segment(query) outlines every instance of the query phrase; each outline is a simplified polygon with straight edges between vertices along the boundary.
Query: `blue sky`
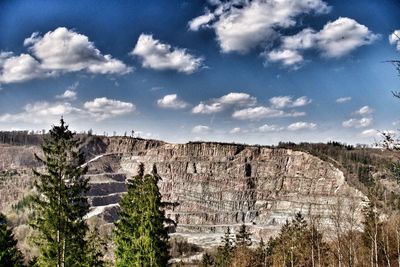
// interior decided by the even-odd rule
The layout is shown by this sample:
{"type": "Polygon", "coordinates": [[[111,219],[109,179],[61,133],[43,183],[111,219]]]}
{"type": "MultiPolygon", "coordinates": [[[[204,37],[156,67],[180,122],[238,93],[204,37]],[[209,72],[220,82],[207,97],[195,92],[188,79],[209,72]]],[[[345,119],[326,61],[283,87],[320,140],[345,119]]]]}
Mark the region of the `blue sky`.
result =
{"type": "Polygon", "coordinates": [[[233,141],[254,144],[275,144],[280,141],[307,141],[314,142],[334,140],[349,143],[373,143],[378,131],[398,129],[400,102],[391,95],[391,90],[400,90],[400,79],[392,65],[383,61],[399,58],[400,42],[396,36],[400,34],[400,2],[395,0],[345,1],[302,0],[204,1],[77,1],[12,1],[2,0],[0,5],[0,130],[21,129],[35,130],[48,129],[63,115],[72,129],[79,131],[92,129],[99,134],[116,131],[120,134],[133,130],[142,137],[155,138],[173,142],[185,142],[191,140],[233,141]]]}

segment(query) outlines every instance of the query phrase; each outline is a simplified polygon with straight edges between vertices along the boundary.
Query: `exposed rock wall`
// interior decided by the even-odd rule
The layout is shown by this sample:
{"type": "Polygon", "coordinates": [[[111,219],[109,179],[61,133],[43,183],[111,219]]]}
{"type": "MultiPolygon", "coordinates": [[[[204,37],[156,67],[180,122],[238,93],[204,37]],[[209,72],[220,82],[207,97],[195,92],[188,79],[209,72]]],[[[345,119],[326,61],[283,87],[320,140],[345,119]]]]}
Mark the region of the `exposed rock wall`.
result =
{"type": "MultiPolygon", "coordinates": [[[[88,216],[98,216],[110,222],[116,219],[119,199],[126,190],[126,180],[137,173],[138,165],[143,162],[148,173],[154,164],[162,179],[160,186],[164,201],[176,202],[180,205],[167,211],[167,215],[179,223],[175,234],[187,236],[189,241],[204,245],[216,244],[228,226],[236,228],[243,223],[249,225],[256,238],[267,237],[277,232],[283,223],[297,212],[301,212],[307,216],[320,216],[325,226],[330,224],[331,205],[336,204],[339,196],[344,206],[355,205],[359,213],[365,197],[362,193],[348,185],[342,172],[331,164],[309,154],[293,150],[231,144],[207,143],[170,144],[161,141],[126,138],[91,137],[84,142],[84,150],[88,161],[91,189],[88,194],[92,209],[88,216]]],[[[37,147],[15,147],[2,145],[0,149],[0,163],[9,167],[35,166],[28,152],[37,151],[37,147]],[[11,152],[13,156],[4,156],[11,152]],[[20,159],[26,159],[24,164],[20,159]]]]}
{"type": "Polygon", "coordinates": [[[178,223],[177,233],[188,236],[192,241],[200,244],[218,242],[220,236],[228,226],[236,228],[244,222],[249,225],[256,238],[269,236],[279,230],[282,224],[299,212],[307,216],[320,216],[325,225],[330,223],[331,206],[337,203],[339,196],[343,201],[343,206],[356,204],[360,212],[365,195],[348,185],[342,172],[331,164],[304,152],[273,148],[228,144],[206,143],[170,144],[158,142],[127,140],[113,140],[108,144],[103,157],[90,163],[90,171],[93,177],[101,177],[101,181],[92,180],[96,185],[93,190],[99,185],[111,189],[100,192],[92,201],[93,205],[100,204],[94,214],[99,214],[98,210],[107,211],[107,219],[115,219],[115,214],[109,209],[116,210],[114,205],[124,191],[121,185],[122,175],[117,182],[104,173],[104,163],[110,164],[112,170],[120,175],[125,174],[125,179],[136,174],[139,163],[144,163],[146,171],[150,172],[154,163],[163,180],[159,185],[165,201],[176,202],[180,205],[167,211],[168,215],[178,223]]]}

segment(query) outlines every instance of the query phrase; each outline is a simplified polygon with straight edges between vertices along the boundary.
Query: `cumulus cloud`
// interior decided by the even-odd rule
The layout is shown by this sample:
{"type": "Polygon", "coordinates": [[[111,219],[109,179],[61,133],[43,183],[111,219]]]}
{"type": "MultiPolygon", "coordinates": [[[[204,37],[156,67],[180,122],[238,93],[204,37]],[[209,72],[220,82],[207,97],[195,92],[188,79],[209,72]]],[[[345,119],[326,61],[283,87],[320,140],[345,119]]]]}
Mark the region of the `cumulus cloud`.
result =
{"type": "Polygon", "coordinates": [[[261,132],[276,132],[281,131],[285,128],[281,127],[280,127],[276,125],[271,125],[265,124],[263,125],[259,127],[258,126],[258,131],[261,132]]]}
{"type": "Polygon", "coordinates": [[[241,132],[241,128],[240,127],[236,127],[230,130],[231,135],[232,134],[236,134],[241,132]]]}
{"type": "Polygon", "coordinates": [[[79,82],[77,82],[72,85],[68,87],[68,88],[63,94],[59,95],[56,96],[57,99],[72,100],[76,100],[77,96],[76,90],[77,86],[78,88],[79,82]]]}
{"type": "Polygon", "coordinates": [[[192,109],[192,113],[199,114],[210,114],[219,112],[223,110],[224,106],[220,103],[218,102],[207,104],[201,102],[201,103],[196,106],[192,109]]]}
{"type": "Polygon", "coordinates": [[[348,128],[362,128],[367,127],[371,125],[374,119],[365,117],[364,118],[358,119],[352,118],[348,120],[343,122],[342,125],[343,127],[348,128]]]}
{"type": "Polygon", "coordinates": [[[336,99],[336,103],[340,103],[339,104],[351,101],[352,98],[350,97],[343,97],[336,99]]]}
{"type": "Polygon", "coordinates": [[[77,93],[75,91],[67,89],[63,94],[55,96],[57,97],[55,98],[62,99],[75,100],[77,97],[77,93]]]}
{"type": "Polygon", "coordinates": [[[324,55],[328,57],[339,57],[347,54],[357,48],[361,46],[370,44],[379,38],[379,35],[373,33],[365,26],[352,19],[344,17],[340,17],[335,21],[327,23],[323,28],[317,35],[318,41],[318,45],[324,55]]]}
{"type": "Polygon", "coordinates": [[[64,27],[60,27],[55,30],[47,32],[45,35],[41,36],[37,33],[33,33],[31,37],[25,39],[24,44],[41,63],[42,68],[50,70],[56,70],[64,72],[71,72],[85,70],[90,73],[109,74],[125,74],[131,72],[132,68],[127,66],[122,62],[114,58],[110,55],[104,55],[95,47],[94,43],[89,41],[88,37],[84,35],[68,29],[64,27]]]}
{"type": "Polygon", "coordinates": [[[255,104],[257,100],[256,98],[246,93],[236,92],[232,92],[219,98],[213,99],[205,103],[203,101],[192,109],[192,113],[199,114],[210,114],[219,112],[230,106],[250,106],[255,104]]]}
{"type": "Polygon", "coordinates": [[[188,22],[190,23],[188,23],[190,31],[197,31],[201,28],[204,27],[213,20],[215,19],[215,15],[208,10],[207,9],[205,14],[195,18],[188,22]]]}
{"type": "Polygon", "coordinates": [[[99,121],[129,113],[135,110],[135,104],[109,99],[103,97],[101,98],[95,98],[94,100],[85,102],[82,107],[75,106],[68,102],[62,102],[58,101],[54,102],[42,101],[31,103],[24,106],[22,111],[18,113],[12,113],[0,114],[0,122],[7,123],[15,123],[19,122],[33,124],[41,124],[43,123],[50,124],[58,120],[62,116],[68,116],[69,119],[74,120],[83,120],[92,119],[99,121]]]}
{"type": "Polygon", "coordinates": [[[32,55],[24,53],[17,56],[10,52],[0,52],[0,83],[9,83],[22,82],[33,79],[40,78],[44,78],[62,73],[82,71],[95,74],[126,74],[132,71],[132,67],[125,65],[122,61],[115,59],[110,55],[103,55],[88,38],[87,36],[68,29],[64,27],[60,27],[52,31],[48,32],[42,36],[36,32],[24,40],[24,44],[32,55]]]}
{"type": "Polygon", "coordinates": [[[263,0],[257,0],[253,1],[235,1],[219,3],[212,14],[208,13],[192,20],[188,25],[193,25],[192,30],[197,30],[201,27],[206,25],[214,29],[222,52],[234,52],[245,53],[263,42],[272,41],[278,36],[277,30],[292,27],[296,25],[295,19],[298,15],[311,13],[312,12],[320,14],[329,12],[330,9],[326,3],[320,0],[281,0],[283,1],[271,0],[267,1],[263,0]]]}
{"type": "Polygon", "coordinates": [[[288,96],[276,96],[278,97],[273,97],[269,99],[269,101],[273,107],[278,108],[283,108],[289,106],[292,102],[292,97],[288,96]]]}
{"type": "Polygon", "coordinates": [[[280,109],[281,108],[286,108],[291,107],[291,108],[295,107],[299,107],[307,105],[312,102],[312,100],[305,96],[300,97],[296,99],[292,99],[294,98],[290,96],[276,96],[278,97],[273,97],[269,99],[270,104],[271,102],[272,107],[280,109]]]}
{"type": "Polygon", "coordinates": [[[342,122],[342,126],[346,128],[364,128],[369,126],[373,123],[373,119],[372,116],[367,116],[370,115],[375,111],[373,109],[368,106],[363,106],[358,110],[352,113],[354,115],[358,115],[362,118],[351,118],[348,120],[342,122]]]}
{"type": "Polygon", "coordinates": [[[368,106],[364,106],[362,107],[358,110],[355,113],[355,114],[364,115],[370,114],[374,112],[374,110],[368,106]]]}
{"type": "Polygon", "coordinates": [[[289,129],[287,130],[294,131],[307,129],[311,130],[315,129],[317,126],[317,124],[308,122],[297,122],[290,124],[287,128],[289,129]]]}
{"type": "Polygon", "coordinates": [[[283,65],[288,66],[295,65],[299,63],[303,62],[303,57],[298,51],[294,50],[282,49],[284,50],[274,50],[267,53],[263,53],[266,57],[268,61],[273,62],[281,62],[283,65]]]}
{"type": "Polygon", "coordinates": [[[158,70],[173,70],[187,74],[191,74],[193,73],[203,66],[204,59],[201,57],[196,57],[188,53],[186,49],[178,48],[174,48],[170,45],[165,43],[161,43],[158,39],[154,39],[152,35],[145,34],[141,34],[131,54],[136,56],[141,59],[143,67],[158,70]]]}
{"type": "Polygon", "coordinates": [[[8,83],[25,82],[25,81],[37,78],[43,78],[55,75],[55,73],[51,71],[43,69],[40,63],[34,58],[28,54],[21,54],[17,56],[10,52],[0,52],[0,83],[8,83]]]}
{"type": "Polygon", "coordinates": [[[65,103],[57,102],[53,103],[42,101],[28,104],[23,107],[23,111],[19,113],[9,114],[11,113],[0,114],[0,122],[9,123],[15,123],[19,122],[36,124],[45,123],[52,123],[57,120],[64,115],[70,115],[77,116],[83,113],[81,109],[74,107],[69,103],[65,103]]]}
{"type": "Polygon", "coordinates": [[[267,60],[273,62],[279,61],[284,65],[292,65],[300,63],[304,60],[300,52],[307,49],[315,49],[319,51],[322,56],[329,58],[337,58],[348,54],[359,47],[370,44],[378,39],[380,35],[372,33],[366,26],[359,23],[353,19],[345,17],[339,17],[337,20],[329,22],[318,32],[311,28],[307,28],[292,36],[285,36],[281,38],[281,47],[264,54],[267,60]]]}
{"type": "Polygon", "coordinates": [[[232,114],[232,117],[236,119],[245,120],[249,119],[250,120],[256,120],[264,118],[277,117],[295,117],[304,116],[307,114],[304,112],[299,112],[295,111],[291,112],[285,112],[285,111],[269,107],[261,106],[256,106],[258,107],[254,107],[237,110],[232,114]]]}
{"type": "Polygon", "coordinates": [[[201,125],[197,125],[192,128],[192,133],[199,134],[205,134],[211,132],[211,128],[207,126],[201,125]]]}
{"type": "Polygon", "coordinates": [[[223,96],[216,100],[219,102],[226,105],[251,105],[255,104],[256,100],[256,98],[249,95],[249,94],[246,93],[242,93],[232,92],[228,94],[223,96]]]}
{"type": "Polygon", "coordinates": [[[105,97],[95,98],[94,100],[85,102],[83,106],[86,110],[95,120],[99,121],[110,118],[130,113],[136,109],[135,105],[131,103],[119,101],[120,100],[109,99],[105,97]]]}
{"type": "Polygon", "coordinates": [[[396,30],[390,35],[389,36],[389,41],[391,45],[395,45],[396,46],[396,50],[399,51],[400,51],[400,30],[396,30]]]}
{"type": "Polygon", "coordinates": [[[169,94],[171,95],[166,95],[162,98],[157,100],[157,104],[158,106],[163,108],[180,109],[186,108],[188,105],[186,102],[178,98],[177,94],[169,94]]]}

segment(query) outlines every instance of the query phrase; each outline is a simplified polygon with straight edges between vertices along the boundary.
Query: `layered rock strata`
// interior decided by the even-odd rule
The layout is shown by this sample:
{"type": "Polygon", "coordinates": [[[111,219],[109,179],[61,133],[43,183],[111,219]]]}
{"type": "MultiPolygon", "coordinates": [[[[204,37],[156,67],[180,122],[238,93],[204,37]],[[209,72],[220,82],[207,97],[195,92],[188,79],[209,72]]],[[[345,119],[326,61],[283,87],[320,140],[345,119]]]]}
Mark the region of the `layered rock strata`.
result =
{"type": "MultiPolygon", "coordinates": [[[[248,225],[255,239],[266,238],[276,233],[285,222],[299,212],[307,216],[318,217],[323,225],[330,225],[332,212],[339,199],[344,211],[350,206],[355,207],[359,221],[362,219],[359,213],[366,198],[362,193],[347,184],[343,172],[329,163],[307,153],[285,149],[231,144],[207,143],[170,144],[159,141],[117,137],[113,138],[101,137],[92,137],[87,139],[83,146],[89,169],[87,176],[90,180],[91,189],[88,193],[91,209],[87,217],[99,216],[109,223],[117,219],[118,201],[126,190],[126,180],[136,174],[140,163],[144,163],[146,172],[150,172],[154,164],[162,180],[159,185],[164,201],[180,203],[179,205],[166,211],[167,215],[179,224],[173,234],[185,236],[191,242],[206,246],[218,244],[220,237],[227,227],[235,229],[243,223],[248,225]]],[[[12,146],[2,144],[0,148],[0,161],[3,169],[38,167],[33,159],[32,152],[40,151],[37,146],[12,146]]]]}
{"type": "Polygon", "coordinates": [[[356,212],[360,212],[365,197],[362,193],[348,185],[342,172],[331,164],[304,152],[256,146],[247,146],[231,144],[205,143],[171,144],[126,138],[118,141],[111,141],[97,158],[89,163],[92,188],[89,194],[93,209],[89,216],[98,215],[109,221],[116,219],[117,201],[126,189],[124,183],[126,179],[136,174],[140,163],[144,163],[146,171],[150,172],[154,164],[161,178],[160,188],[164,201],[180,203],[177,207],[167,210],[167,215],[178,223],[176,234],[188,237],[190,241],[200,244],[216,244],[227,227],[236,228],[243,223],[248,225],[256,238],[265,238],[276,233],[285,222],[299,212],[307,216],[318,217],[325,226],[332,223],[330,219],[332,211],[339,198],[343,209],[351,205],[356,207],[356,212]]]}

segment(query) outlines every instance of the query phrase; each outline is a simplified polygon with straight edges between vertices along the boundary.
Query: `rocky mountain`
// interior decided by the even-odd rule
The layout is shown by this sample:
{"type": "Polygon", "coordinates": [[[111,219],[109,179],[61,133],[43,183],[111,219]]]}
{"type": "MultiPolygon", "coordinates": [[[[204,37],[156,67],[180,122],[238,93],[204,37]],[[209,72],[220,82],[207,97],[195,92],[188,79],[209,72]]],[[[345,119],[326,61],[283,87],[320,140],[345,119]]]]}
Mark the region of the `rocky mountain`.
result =
{"type": "MultiPolygon", "coordinates": [[[[299,212],[309,217],[319,217],[322,223],[327,226],[331,224],[332,207],[340,201],[344,211],[349,206],[355,207],[357,219],[361,220],[360,210],[367,198],[361,191],[349,185],[343,172],[340,168],[309,153],[291,149],[260,146],[199,142],[183,144],[172,144],[159,141],[125,137],[111,137],[92,136],[84,138],[83,148],[87,159],[91,188],[88,193],[91,209],[88,218],[98,217],[109,223],[117,219],[118,201],[126,189],[126,181],[137,172],[139,163],[143,163],[148,173],[154,164],[162,179],[160,187],[164,201],[180,203],[167,211],[167,215],[178,223],[173,235],[185,236],[189,242],[205,246],[218,244],[221,236],[228,226],[236,230],[243,222],[249,226],[255,239],[266,238],[276,233],[285,222],[299,212]]],[[[32,181],[31,168],[41,168],[32,154],[40,152],[40,138],[22,138],[18,141],[4,138],[0,148],[0,212],[19,208],[24,199],[32,191],[32,181]]]]}

